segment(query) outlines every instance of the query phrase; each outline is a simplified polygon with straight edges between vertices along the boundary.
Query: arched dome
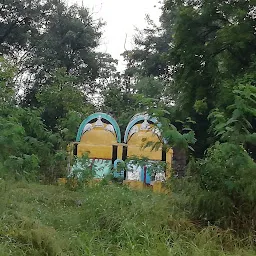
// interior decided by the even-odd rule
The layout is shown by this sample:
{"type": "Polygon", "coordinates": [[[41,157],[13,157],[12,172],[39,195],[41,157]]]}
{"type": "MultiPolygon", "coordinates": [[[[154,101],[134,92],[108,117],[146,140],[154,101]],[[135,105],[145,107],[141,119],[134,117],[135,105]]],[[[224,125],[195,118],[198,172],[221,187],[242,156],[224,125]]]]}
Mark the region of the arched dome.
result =
{"type": "Polygon", "coordinates": [[[85,131],[90,129],[90,123],[95,120],[96,121],[96,125],[100,125],[101,124],[101,120],[105,121],[110,124],[109,128],[107,129],[111,130],[111,124],[113,128],[117,138],[117,142],[120,143],[121,141],[121,134],[120,129],[117,123],[114,118],[109,115],[105,113],[98,112],[96,113],[95,113],[86,118],[81,124],[78,131],[76,138],[76,142],[80,142],[82,136],[85,131]]]}
{"type": "Polygon", "coordinates": [[[124,137],[124,143],[127,143],[129,135],[134,126],[138,123],[142,123],[143,125],[143,122],[147,121],[151,123],[156,124],[158,126],[159,126],[156,118],[152,117],[154,118],[150,117],[147,113],[139,113],[135,115],[134,115],[131,119],[127,126],[124,137]]]}

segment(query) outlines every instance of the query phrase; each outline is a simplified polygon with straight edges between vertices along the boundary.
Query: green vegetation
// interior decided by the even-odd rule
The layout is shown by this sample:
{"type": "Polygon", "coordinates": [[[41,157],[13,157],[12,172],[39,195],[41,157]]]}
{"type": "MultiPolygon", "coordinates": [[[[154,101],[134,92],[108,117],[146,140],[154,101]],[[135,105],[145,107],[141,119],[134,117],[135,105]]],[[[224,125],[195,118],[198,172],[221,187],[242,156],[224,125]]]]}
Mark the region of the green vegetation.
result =
{"type": "Polygon", "coordinates": [[[0,222],[0,255],[34,255],[120,255],[189,255],[193,256],[222,255],[255,255],[252,245],[251,237],[238,238],[229,230],[222,230],[213,226],[203,227],[194,223],[187,218],[186,213],[182,208],[186,199],[179,195],[173,194],[172,197],[154,194],[149,191],[134,191],[122,186],[97,184],[93,187],[75,191],[71,191],[62,186],[30,184],[23,182],[13,184],[1,181],[0,187],[1,191],[0,206],[1,217],[0,222]]]}
{"type": "MultiPolygon", "coordinates": [[[[256,191],[256,109],[255,0],[163,0],[159,27],[148,18],[148,27],[136,35],[134,49],[122,53],[128,65],[123,73],[116,72],[116,61],[109,54],[97,52],[102,33],[103,22],[95,19],[86,6],[69,6],[62,0],[5,0],[0,2],[0,221],[0,255],[240,255],[255,255],[256,191]],[[172,191],[172,196],[154,195],[148,191],[135,192],[123,187],[108,185],[84,189],[81,182],[80,191],[70,191],[63,187],[53,186],[58,178],[67,176],[67,144],[74,141],[80,122],[93,112],[98,110],[109,113],[117,119],[123,133],[130,118],[136,113],[146,111],[160,121],[165,147],[174,149],[174,153],[183,155],[183,166],[187,162],[186,175],[181,179],[174,178],[180,174],[176,163],[173,170],[173,179],[167,182],[172,191]]],[[[85,170],[84,178],[89,184],[92,174],[85,170]]],[[[145,146],[160,147],[149,142],[145,146]]]]}

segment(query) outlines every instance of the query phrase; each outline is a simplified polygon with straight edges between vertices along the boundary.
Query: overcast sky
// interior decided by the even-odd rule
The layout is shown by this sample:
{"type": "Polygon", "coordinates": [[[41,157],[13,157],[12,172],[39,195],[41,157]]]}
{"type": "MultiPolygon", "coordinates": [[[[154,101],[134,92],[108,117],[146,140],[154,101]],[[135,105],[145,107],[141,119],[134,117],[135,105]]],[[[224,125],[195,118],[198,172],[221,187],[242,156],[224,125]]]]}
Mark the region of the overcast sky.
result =
{"type": "Polygon", "coordinates": [[[89,8],[94,14],[94,18],[101,18],[107,23],[103,30],[104,32],[101,43],[100,51],[106,52],[111,54],[115,58],[119,60],[118,70],[120,71],[124,69],[124,64],[120,55],[124,50],[125,39],[127,35],[126,46],[125,44],[126,49],[132,49],[132,36],[134,35],[135,27],[142,29],[146,26],[145,17],[146,14],[149,14],[152,19],[157,23],[158,23],[161,11],[160,12],[160,7],[159,0],[65,0],[70,4],[76,3],[80,5],[83,3],[84,6],[89,8]]]}

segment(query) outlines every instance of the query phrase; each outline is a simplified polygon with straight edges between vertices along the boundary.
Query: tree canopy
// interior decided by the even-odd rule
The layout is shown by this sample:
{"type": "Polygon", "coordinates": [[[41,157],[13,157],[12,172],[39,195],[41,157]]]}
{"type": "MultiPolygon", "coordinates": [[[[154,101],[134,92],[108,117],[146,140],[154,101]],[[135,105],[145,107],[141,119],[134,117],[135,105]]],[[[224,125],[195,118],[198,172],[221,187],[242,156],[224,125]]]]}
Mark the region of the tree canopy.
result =
{"type": "Polygon", "coordinates": [[[184,118],[191,116],[197,123],[196,132],[198,140],[196,150],[201,156],[206,148],[210,145],[209,132],[210,123],[207,117],[213,109],[219,107],[224,109],[233,102],[232,92],[240,80],[248,76],[255,78],[255,47],[256,43],[255,24],[255,1],[186,1],[179,1],[165,0],[162,8],[161,27],[156,27],[150,22],[148,28],[138,34],[135,40],[136,46],[134,50],[124,53],[129,65],[126,72],[135,75],[152,76],[163,79],[168,86],[167,94],[170,100],[174,100],[177,116],[184,118]]]}
{"type": "Polygon", "coordinates": [[[165,148],[174,148],[173,177],[177,173],[179,154],[183,160],[182,167],[189,174],[181,182],[181,190],[178,182],[173,182],[171,186],[176,193],[185,194],[186,202],[183,211],[188,212],[192,220],[199,220],[207,225],[210,223],[233,229],[254,228],[255,218],[256,190],[255,185],[256,133],[256,0],[163,0],[159,27],[147,16],[148,26],[143,30],[137,32],[134,38],[134,48],[123,53],[127,66],[122,74],[116,70],[116,62],[110,54],[100,52],[98,48],[104,24],[103,20],[96,20],[94,16],[86,7],[75,5],[70,6],[63,0],[0,0],[0,178],[11,178],[53,182],[67,174],[67,144],[74,140],[79,124],[90,114],[96,111],[107,112],[117,119],[123,133],[131,117],[136,113],[145,112],[157,118],[162,125],[161,130],[165,148]]]}

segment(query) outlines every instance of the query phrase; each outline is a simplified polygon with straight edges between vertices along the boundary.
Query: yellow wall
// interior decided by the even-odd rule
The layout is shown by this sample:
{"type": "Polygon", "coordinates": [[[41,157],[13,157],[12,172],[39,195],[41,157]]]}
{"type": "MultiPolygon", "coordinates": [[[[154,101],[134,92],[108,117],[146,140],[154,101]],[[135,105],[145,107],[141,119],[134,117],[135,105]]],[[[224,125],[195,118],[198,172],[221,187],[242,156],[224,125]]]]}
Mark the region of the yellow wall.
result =
{"type": "MultiPolygon", "coordinates": [[[[128,147],[127,154],[127,158],[135,156],[139,158],[144,157],[148,158],[150,160],[158,161],[162,161],[162,147],[160,147],[156,150],[152,150],[152,146],[144,148],[143,145],[145,146],[147,142],[157,143],[161,142],[158,136],[152,132],[152,130],[140,130],[141,124],[136,125],[139,131],[128,137],[128,141],[127,144],[117,143],[116,135],[110,132],[105,130],[107,125],[105,123],[103,127],[95,127],[91,130],[86,132],[82,135],[81,140],[77,147],[77,156],[81,158],[83,154],[88,153],[89,157],[92,158],[108,159],[111,160],[113,151],[113,145],[117,146],[117,159],[122,159],[123,152],[123,148],[128,147]]],[[[170,148],[166,154],[166,161],[167,165],[166,170],[166,175],[168,179],[171,175],[171,168],[173,152],[170,148]]],[[[69,149],[72,155],[73,148],[72,144],[69,149]]],[[[151,129],[154,127],[151,124],[151,129]]]]}
{"type": "Polygon", "coordinates": [[[104,128],[94,128],[93,130],[85,132],[82,136],[80,142],[83,143],[95,145],[111,145],[117,143],[117,139],[115,135],[108,131],[105,131],[104,128]]]}
{"type": "Polygon", "coordinates": [[[82,135],[81,140],[78,146],[77,156],[80,157],[84,154],[88,153],[90,158],[112,159],[112,153],[113,149],[112,145],[117,143],[117,139],[115,135],[109,131],[105,130],[106,125],[105,123],[103,127],[95,127],[91,130],[86,132],[82,135]]]}
{"type": "Polygon", "coordinates": [[[166,155],[166,178],[170,178],[171,176],[171,170],[172,162],[173,154],[173,150],[171,149],[169,149],[166,155]]]}
{"type": "MultiPolygon", "coordinates": [[[[151,124],[150,130],[140,130],[141,124],[137,124],[139,131],[131,136],[128,137],[128,150],[127,157],[137,156],[138,158],[145,157],[151,160],[161,161],[162,159],[162,147],[159,147],[157,150],[155,149],[152,150],[152,146],[151,146],[144,148],[143,145],[146,145],[147,142],[158,143],[156,142],[161,142],[159,138],[156,134],[152,132],[153,127],[151,124]]],[[[168,179],[171,175],[171,167],[172,163],[173,151],[172,149],[169,149],[166,154],[166,176],[168,179]]]]}
{"type": "Polygon", "coordinates": [[[77,156],[82,158],[83,154],[88,153],[89,157],[92,158],[113,159],[112,158],[112,145],[95,145],[83,143],[79,143],[78,146],[77,156]]]}
{"type": "MultiPolygon", "coordinates": [[[[160,142],[160,140],[156,134],[155,134],[150,130],[139,130],[139,131],[131,136],[128,137],[128,144],[127,142],[128,147],[128,151],[127,156],[130,157],[134,156],[139,157],[146,157],[150,159],[151,160],[162,160],[162,148],[152,150],[152,146],[150,146],[145,148],[143,147],[147,142],[151,142],[155,143],[160,142]]],[[[140,129],[141,124],[137,124],[138,128],[140,129]]]]}
{"type": "Polygon", "coordinates": [[[153,150],[153,152],[150,147],[148,148],[144,148],[128,145],[128,149],[127,158],[132,157],[134,156],[138,158],[143,158],[141,157],[149,158],[151,160],[161,161],[162,159],[162,151],[158,150],[158,151],[153,150]]]}
{"type": "MultiPolygon", "coordinates": [[[[158,142],[160,141],[157,135],[155,134],[150,130],[140,130],[141,125],[142,124],[138,124],[136,125],[139,129],[139,131],[134,134],[131,137],[129,134],[128,139],[128,145],[130,144],[139,146],[143,145],[141,144],[146,142],[143,142],[143,139],[146,139],[146,141],[158,142]]],[[[151,126],[151,129],[153,129],[153,126],[151,126]]]]}

